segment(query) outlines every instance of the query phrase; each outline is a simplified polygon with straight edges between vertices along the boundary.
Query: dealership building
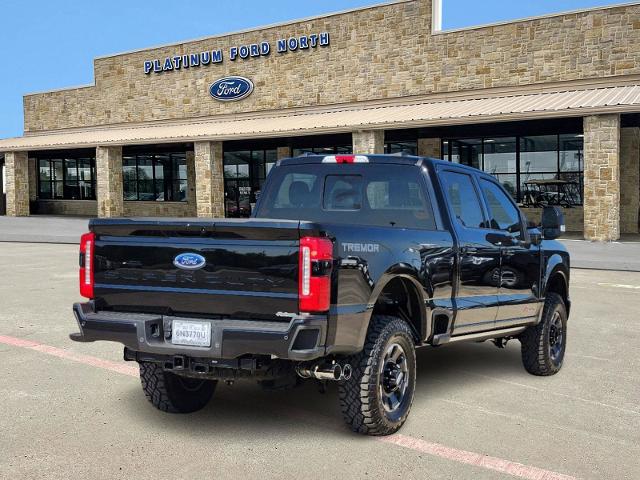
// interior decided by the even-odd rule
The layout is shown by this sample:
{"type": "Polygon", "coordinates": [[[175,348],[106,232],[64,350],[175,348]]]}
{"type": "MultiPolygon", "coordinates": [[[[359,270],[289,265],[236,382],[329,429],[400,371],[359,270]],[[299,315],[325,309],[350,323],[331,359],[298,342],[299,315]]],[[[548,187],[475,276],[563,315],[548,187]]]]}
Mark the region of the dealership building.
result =
{"type": "Polygon", "coordinates": [[[1,211],[10,216],[41,215],[215,217],[248,217],[269,171],[278,159],[308,153],[374,153],[417,154],[475,166],[495,176],[522,206],[529,219],[538,219],[543,204],[563,205],[569,231],[583,232],[586,239],[609,241],[628,233],[638,233],[640,194],[640,2],[452,30],[441,29],[441,4],[436,0],[400,0],[384,4],[180,43],[97,58],[94,62],[95,84],[24,96],[24,136],[0,140],[0,162],[4,178],[1,211]]]}

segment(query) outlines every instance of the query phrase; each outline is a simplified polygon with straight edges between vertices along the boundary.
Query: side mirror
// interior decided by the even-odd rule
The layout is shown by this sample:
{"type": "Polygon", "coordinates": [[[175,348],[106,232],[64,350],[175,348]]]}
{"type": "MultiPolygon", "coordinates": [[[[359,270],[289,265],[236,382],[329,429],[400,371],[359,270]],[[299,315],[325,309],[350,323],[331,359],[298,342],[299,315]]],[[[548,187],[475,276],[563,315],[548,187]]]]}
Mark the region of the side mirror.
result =
{"type": "Polygon", "coordinates": [[[535,246],[539,246],[542,242],[542,234],[536,225],[535,227],[531,227],[528,229],[528,233],[531,245],[535,246]]]}
{"type": "Polygon", "coordinates": [[[542,221],[541,225],[542,229],[542,235],[544,239],[552,240],[558,238],[566,231],[564,219],[564,216],[560,207],[556,206],[544,206],[542,214],[542,221]]]}

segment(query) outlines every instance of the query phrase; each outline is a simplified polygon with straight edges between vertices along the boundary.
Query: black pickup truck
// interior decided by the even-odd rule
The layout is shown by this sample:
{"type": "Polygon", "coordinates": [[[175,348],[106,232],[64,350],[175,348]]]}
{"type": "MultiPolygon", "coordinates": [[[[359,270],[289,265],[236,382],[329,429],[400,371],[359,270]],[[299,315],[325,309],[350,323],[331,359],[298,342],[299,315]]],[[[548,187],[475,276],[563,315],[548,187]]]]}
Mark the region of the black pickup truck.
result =
{"type": "Polygon", "coordinates": [[[80,291],[90,301],[72,306],[81,332],[70,335],[72,340],[86,342],[105,340],[124,344],[124,360],[139,362],[143,391],[154,406],[168,412],[193,412],[207,405],[218,382],[253,377],[266,387],[284,387],[304,378],[337,382],[344,420],[354,431],[375,436],[397,432],[409,414],[416,385],[416,347],[446,345],[454,342],[491,340],[501,348],[511,338],[520,340],[525,370],[536,375],[554,375],[563,365],[569,309],[569,254],[556,239],[564,229],[562,213],[557,207],[545,207],[540,224],[529,223],[508,194],[494,178],[470,167],[419,157],[380,155],[346,155],[342,156],[306,156],[279,161],[269,175],[251,219],[93,219],[80,244],[80,291]]]}

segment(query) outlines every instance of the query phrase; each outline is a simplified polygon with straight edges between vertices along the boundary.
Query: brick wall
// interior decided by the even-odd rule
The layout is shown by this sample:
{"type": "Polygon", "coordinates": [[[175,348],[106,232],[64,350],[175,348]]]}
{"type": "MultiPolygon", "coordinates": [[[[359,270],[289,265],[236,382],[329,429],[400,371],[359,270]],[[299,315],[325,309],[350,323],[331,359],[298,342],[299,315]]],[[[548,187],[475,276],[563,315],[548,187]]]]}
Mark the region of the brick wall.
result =
{"type": "MultiPolygon", "coordinates": [[[[583,232],[584,226],[584,211],[583,207],[574,207],[572,208],[562,208],[565,219],[566,232],[583,232]]],[[[542,217],[542,208],[528,208],[521,208],[528,221],[540,222],[542,217]]]]}
{"type": "Polygon", "coordinates": [[[195,200],[189,203],[185,202],[157,202],[135,201],[124,201],[124,217],[196,217],[196,207],[195,200]]]}
{"type": "Polygon", "coordinates": [[[34,213],[49,215],[68,215],[93,217],[97,216],[97,202],[89,200],[37,200],[37,211],[34,213]]]}
{"type": "Polygon", "coordinates": [[[96,86],[25,96],[25,130],[34,131],[107,124],[204,117],[221,114],[343,103],[443,92],[523,85],[640,73],[640,56],[636,54],[640,39],[640,5],[623,6],[431,35],[431,0],[413,0],[264,29],[94,60],[96,86]],[[273,50],[277,39],[323,32],[331,33],[331,46],[281,54],[273,52],[267,57],[230,61],[227,55],[230,47],[269,40],[273,50]],[[222,48],[226,58],[221,64],[145,76],[142,63],[146,60],[204,51],[222,48]],[[239,102],[217,102],[209,96],[208,86],[217,79],[229,74],[246,76],[256,84],[254,94],[239,102]]]}
{"type": "Polygon", "coordinates": [[[5,156],[6,192],[6,214],[9,216],[28,216],[30,212],[29,203],[29,180],[28,157],[27,152],[7,152],[5,156]]]}
{"type": "Polygon", "coordinates": [[[198,217],[213,217],[217,218],[224,217],[224,194],[223,171],[223,146],[221,142],[198,142],[194,143],[195,157],[196,201],[196,212],[198,217]]]}
{"type": "Polygon", "coordinates": [[[418,155],[423,156],[439,159],[441,158],[441,138],[419,138],[417,146],[418,151],[418,155]]]}
{"type": "Polygon", "coordinates": [[[122,147],[98,147],[96,150],[96,164],[98,215],[101,217],[119,217],[123,215],[123,177],[122,154],[122,147]]]}
{"type": "Polygon", "coordinates": [[[354,132],[352,136],[353,148],[353,152],[356,154],[384,154],[384,131],[380,130],[369,130],[367,131],[362,131],[354,132]]]}

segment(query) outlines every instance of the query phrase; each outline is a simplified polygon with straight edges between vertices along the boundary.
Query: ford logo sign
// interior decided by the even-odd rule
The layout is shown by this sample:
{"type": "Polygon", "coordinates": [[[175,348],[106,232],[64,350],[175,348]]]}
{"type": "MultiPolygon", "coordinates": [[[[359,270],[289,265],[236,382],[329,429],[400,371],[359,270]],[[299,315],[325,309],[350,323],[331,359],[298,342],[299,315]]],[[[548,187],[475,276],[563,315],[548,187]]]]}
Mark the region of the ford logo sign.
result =
{"type": "Polygon", "coordinates": [[[232,76],[222,78],[213,83],[210,87],[210,95],[217,100],[225,102],[242,100],[251,94],[254,88],[253,81],[243,77],[232,76]]]}
{"type": "Polygon", "coordinates": [[[198,254],[192,253],[183,253],[175,256],[173,263],[177,268],[185,270],[197,270],[203,268],[206,264],[206,259],[202,256],[198,254]]]}

